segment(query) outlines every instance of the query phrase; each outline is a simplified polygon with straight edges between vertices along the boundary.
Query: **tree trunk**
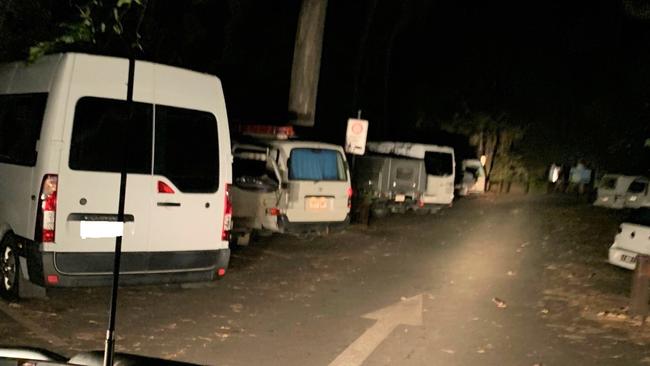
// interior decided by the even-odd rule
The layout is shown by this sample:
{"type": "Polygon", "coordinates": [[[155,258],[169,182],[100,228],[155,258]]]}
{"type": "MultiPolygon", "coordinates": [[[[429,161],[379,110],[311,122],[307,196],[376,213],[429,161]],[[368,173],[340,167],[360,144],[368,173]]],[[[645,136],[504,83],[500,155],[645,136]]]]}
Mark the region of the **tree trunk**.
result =
{"type": "Polygon", "coordinates": [[[357,57],[357,61],[354,84],[352,105],[355,111],[363,109],[360,102],[359,92],[361,87],[359,86],[364,80],[361,75],[363,72],[363,65],[365,58],[365,54],[367,50],[367,42],[376,10],[378,0],[372,0],[361,36],[359,44],[359,53],[357,57]]]}
{"type": "Polygon", "coordinates": [[[321,59],[323,37],[327,4],[327,0],[303,0],[299,16],[294,50],[289,101],[289,111],[296,115],[296,119],[293,124],[301,126],[313,126],[315,121],[315,114],[321,59]]]}

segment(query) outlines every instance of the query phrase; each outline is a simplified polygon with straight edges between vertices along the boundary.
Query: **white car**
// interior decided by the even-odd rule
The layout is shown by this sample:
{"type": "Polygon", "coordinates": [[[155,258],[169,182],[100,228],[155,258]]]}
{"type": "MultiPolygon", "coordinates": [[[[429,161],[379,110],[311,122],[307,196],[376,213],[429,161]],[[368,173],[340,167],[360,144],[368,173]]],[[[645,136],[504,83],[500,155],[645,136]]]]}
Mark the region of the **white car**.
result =
{"type": "Polygon", "coordinates": [[[622,209],[625,204],[626,193],[631,184],[637,177],[635,176],[631,176],[608,174],[601,178],[597,191],[597,198],[593,206],[597,206],[615,209],[622,209]]]}
{"type": "Polygon", "coordinates": [[[612,245],[609,250],[609,263],[627,269],[634,270],[636,265],[636,257],[640,254],[650,255],[650,208],[641,208],[633,212],[630,218],[620,225],[619,230],[612,245]]]}

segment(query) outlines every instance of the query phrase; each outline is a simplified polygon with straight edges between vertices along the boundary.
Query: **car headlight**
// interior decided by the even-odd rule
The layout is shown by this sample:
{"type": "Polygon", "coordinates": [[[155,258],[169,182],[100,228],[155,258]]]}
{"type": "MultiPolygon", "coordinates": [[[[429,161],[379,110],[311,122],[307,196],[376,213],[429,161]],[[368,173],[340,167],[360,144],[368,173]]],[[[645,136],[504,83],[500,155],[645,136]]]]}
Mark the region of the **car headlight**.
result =
{"type": "Polygon", "coordinates": [[[629,201],[633,201],[632,202],[636,201],[638,197],[636,196],[630,196],[629,199],[629,201]]]}

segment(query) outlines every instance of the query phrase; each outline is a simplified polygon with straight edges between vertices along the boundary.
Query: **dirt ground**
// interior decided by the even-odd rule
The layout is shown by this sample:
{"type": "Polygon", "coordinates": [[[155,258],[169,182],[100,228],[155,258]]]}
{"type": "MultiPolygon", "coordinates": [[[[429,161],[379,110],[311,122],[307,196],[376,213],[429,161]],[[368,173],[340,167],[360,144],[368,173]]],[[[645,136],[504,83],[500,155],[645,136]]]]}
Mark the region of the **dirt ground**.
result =
{"type": "MultiPolygon", "coordinates": [[[[401,323],[390,329],[357,365],[564,365],[571,364],[626,365],[650,363],[650,329],[626,315],[632,272],[606,264],[607,253],[624,213],[593,207],[568,195],[489,195],[459,200],[453,207],[431,216],[399,215],[373,221],[369,227],[352,226],[345,232],[307,241],[284,236],[261,238],[250,246],[233,250],[230,270],[224,279],[211,283],[121,288],[118,316],[118,350],[205,364],[224,365],[328,365],[381,322],[362,316],[412,297],[422,298],[421,324],[401,323]]],[[[80,350],[103,349],[109,289],[103,288],[50,290],[47,299],[26,300],[16,304],[0,303],[0,343],[10,345],[25,344],[49,348],[69,356],[80,350]]]]}

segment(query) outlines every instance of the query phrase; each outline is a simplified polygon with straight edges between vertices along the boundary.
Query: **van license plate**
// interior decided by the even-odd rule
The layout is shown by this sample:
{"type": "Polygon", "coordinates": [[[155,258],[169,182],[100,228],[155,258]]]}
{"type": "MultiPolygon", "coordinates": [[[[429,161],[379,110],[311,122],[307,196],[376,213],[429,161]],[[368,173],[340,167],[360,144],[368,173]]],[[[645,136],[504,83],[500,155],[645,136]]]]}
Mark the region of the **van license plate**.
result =
{"type": "Polygon", "coordinates": [[[406,198],[407,197],[403,194],[397,194],[395,197],[395,202],[404,202],[406,198]]]}
{"type": "Polygon", "coordinates": [[[330,206],[330,198],[326,197],[306,197],[305,200],[306,209],[312,211],[320,211],[328,209],[330,206]]]}

